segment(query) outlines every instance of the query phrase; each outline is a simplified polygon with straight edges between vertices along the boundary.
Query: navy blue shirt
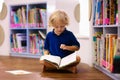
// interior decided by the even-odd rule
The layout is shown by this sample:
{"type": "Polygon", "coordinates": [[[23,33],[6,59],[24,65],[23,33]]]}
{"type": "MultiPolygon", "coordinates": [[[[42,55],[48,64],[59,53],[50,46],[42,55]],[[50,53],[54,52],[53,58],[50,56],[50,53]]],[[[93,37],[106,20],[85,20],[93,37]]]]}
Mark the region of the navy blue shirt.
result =
{"type": "Polygon", "coordinates": [[[72,32],[65,29],[64,32],[59,35],[59,36],[54,33],[54,30],[48,33],[46,37],[45,42],[44,49],[50,51],[48,52],[52,55],[60,56],[62,58],[74,52],[75,51],[71,51],[60,49],[60,45],[63,44],[68,45],[66,46],[70,46],[74,45],[80,47],[80,45],[76,38],[75,37],[72,32]]]}

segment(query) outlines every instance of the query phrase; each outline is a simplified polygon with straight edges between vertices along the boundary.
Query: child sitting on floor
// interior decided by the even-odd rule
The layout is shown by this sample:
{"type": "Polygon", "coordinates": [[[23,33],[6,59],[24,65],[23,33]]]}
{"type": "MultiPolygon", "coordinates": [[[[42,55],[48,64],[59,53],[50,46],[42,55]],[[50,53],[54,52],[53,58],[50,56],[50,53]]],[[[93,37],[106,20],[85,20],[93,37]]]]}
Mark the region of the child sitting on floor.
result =
{"type": "MultiPolygon", "coordinates": [[[[53,28],[53,30],[46,35],[46,37],[44,47],[44,55],[52,54],[50,55],[60,56],[62,58],[69,55],[70,54],[71,54],[80,49],[80,45],[79,43],[72,32],[66,29],[66,25],[67,27],[69,23],[69,18],[67,14],[64,11],[58,10],[54,12],[53,12],[50,17],[49,20],[49,26],[52,26],[53,28]]],[[[72,64],[66,68],[64,69],[70,71],[74,73],[78,72],[77,71],[77,68],[76,67],[79,63],[80,61],[80,57],[78,56],[76,56],[76,62],[73,64],[72,64]]],[[[40,60],[40,64],[41,62],[44,66],[44,69],[42,70],[53,69],[54,69],[54,66],[53,68],[52,63],[49,63],[43,60],[40,60]]]]}

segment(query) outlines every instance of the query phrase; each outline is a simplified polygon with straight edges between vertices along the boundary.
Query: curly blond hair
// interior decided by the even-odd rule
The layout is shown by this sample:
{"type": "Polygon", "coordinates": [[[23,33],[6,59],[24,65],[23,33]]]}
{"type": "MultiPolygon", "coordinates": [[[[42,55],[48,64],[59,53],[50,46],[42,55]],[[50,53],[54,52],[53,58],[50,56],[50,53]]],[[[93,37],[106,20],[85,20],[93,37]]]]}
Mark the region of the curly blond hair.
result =
{"type": "Polygon", "coordinates": [[[59,25],[60,26],[65,26],[69,24],[69,18],[67,14],[63,11],[59,10],[57,10],[51,14],[49,18],[49,26],[50,26],[54,27],[59,25]]]}

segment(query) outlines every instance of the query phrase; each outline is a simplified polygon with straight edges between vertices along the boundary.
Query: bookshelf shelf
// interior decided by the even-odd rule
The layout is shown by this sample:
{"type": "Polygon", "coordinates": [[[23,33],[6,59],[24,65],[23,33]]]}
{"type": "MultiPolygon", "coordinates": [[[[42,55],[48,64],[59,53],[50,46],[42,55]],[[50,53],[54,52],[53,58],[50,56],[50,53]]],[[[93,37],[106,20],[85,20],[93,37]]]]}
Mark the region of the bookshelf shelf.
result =
{"type": "MultiPolygon", "coordinates": [[[[118,71],[119,72],[114,72],[115,68],[114,64],[114,60],[117,53],[118,43],[118,38],[120,38],[120,23],[119,25],[120,21],[117,19],[120,17],[119,13],[120,14],[118,5],[120,5],[120,1],[118,0],[115,1],[117,2],[111,2],[114,0],[93,0],[93,15],[92,26],[93,24],[92,30],[92,34],[93,42],[92,40],[93,47],[94,61],[93,66],[97,69],[101,71],[110,77],[115,80],[119,80],[120,78],[120,72],[118,71]]],[[[118,64],[120,64],[119,62],[118,64]]]]}
{"type": "Polygon", "coordinates": [[[120,25],[96,25],[94,26],[92,27],[116,27],[120,26],[120,25]]]}
{"type": "Polygon", "coordinates": [[[120,78],[120,74],[114,74],[109,71],[103,67],[98,66],[100,65],[94,64],[94,67],[99,70],[101,71],[110,77],[114,80],[119,80],[120,78]]]}
{"type": "Polygon", "coordinates": [[[47,4],[46,2],[42,2],[40,3],[25,4],[15,5],[11,5],[10,8],[10,55],[13,56],[22,57],[37,58],[41,58],[39,57],[44,54],[43,53],[44,40],[39,33],[40,32],[45,35],[46,35],[47,31],[47,4]]]}

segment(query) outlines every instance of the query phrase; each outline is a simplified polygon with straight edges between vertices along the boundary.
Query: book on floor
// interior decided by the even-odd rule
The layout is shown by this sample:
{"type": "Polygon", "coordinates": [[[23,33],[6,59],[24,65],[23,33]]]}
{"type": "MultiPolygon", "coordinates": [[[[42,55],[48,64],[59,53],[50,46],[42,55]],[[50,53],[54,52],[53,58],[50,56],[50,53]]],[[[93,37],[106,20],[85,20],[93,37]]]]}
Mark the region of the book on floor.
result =
{"type": "Polygon", "coordinates": [[[76,53],[73,53],[63,58],[61,58],[58,56],[48,55],[44,55],[40,57],[40,60],[43,60],[53,63],[56,68],[58,69],[66,67],[70,65],[75,62],[76,62],[76,53]]]}
{"type": "Polygon", "coordinates": [[[22,70],[9,70],[11,71],[6,71],[4,72],[10,73],[16,75],[23,75],[25,74],[29,74],[33,73],[28,71],[22,70]]]}

